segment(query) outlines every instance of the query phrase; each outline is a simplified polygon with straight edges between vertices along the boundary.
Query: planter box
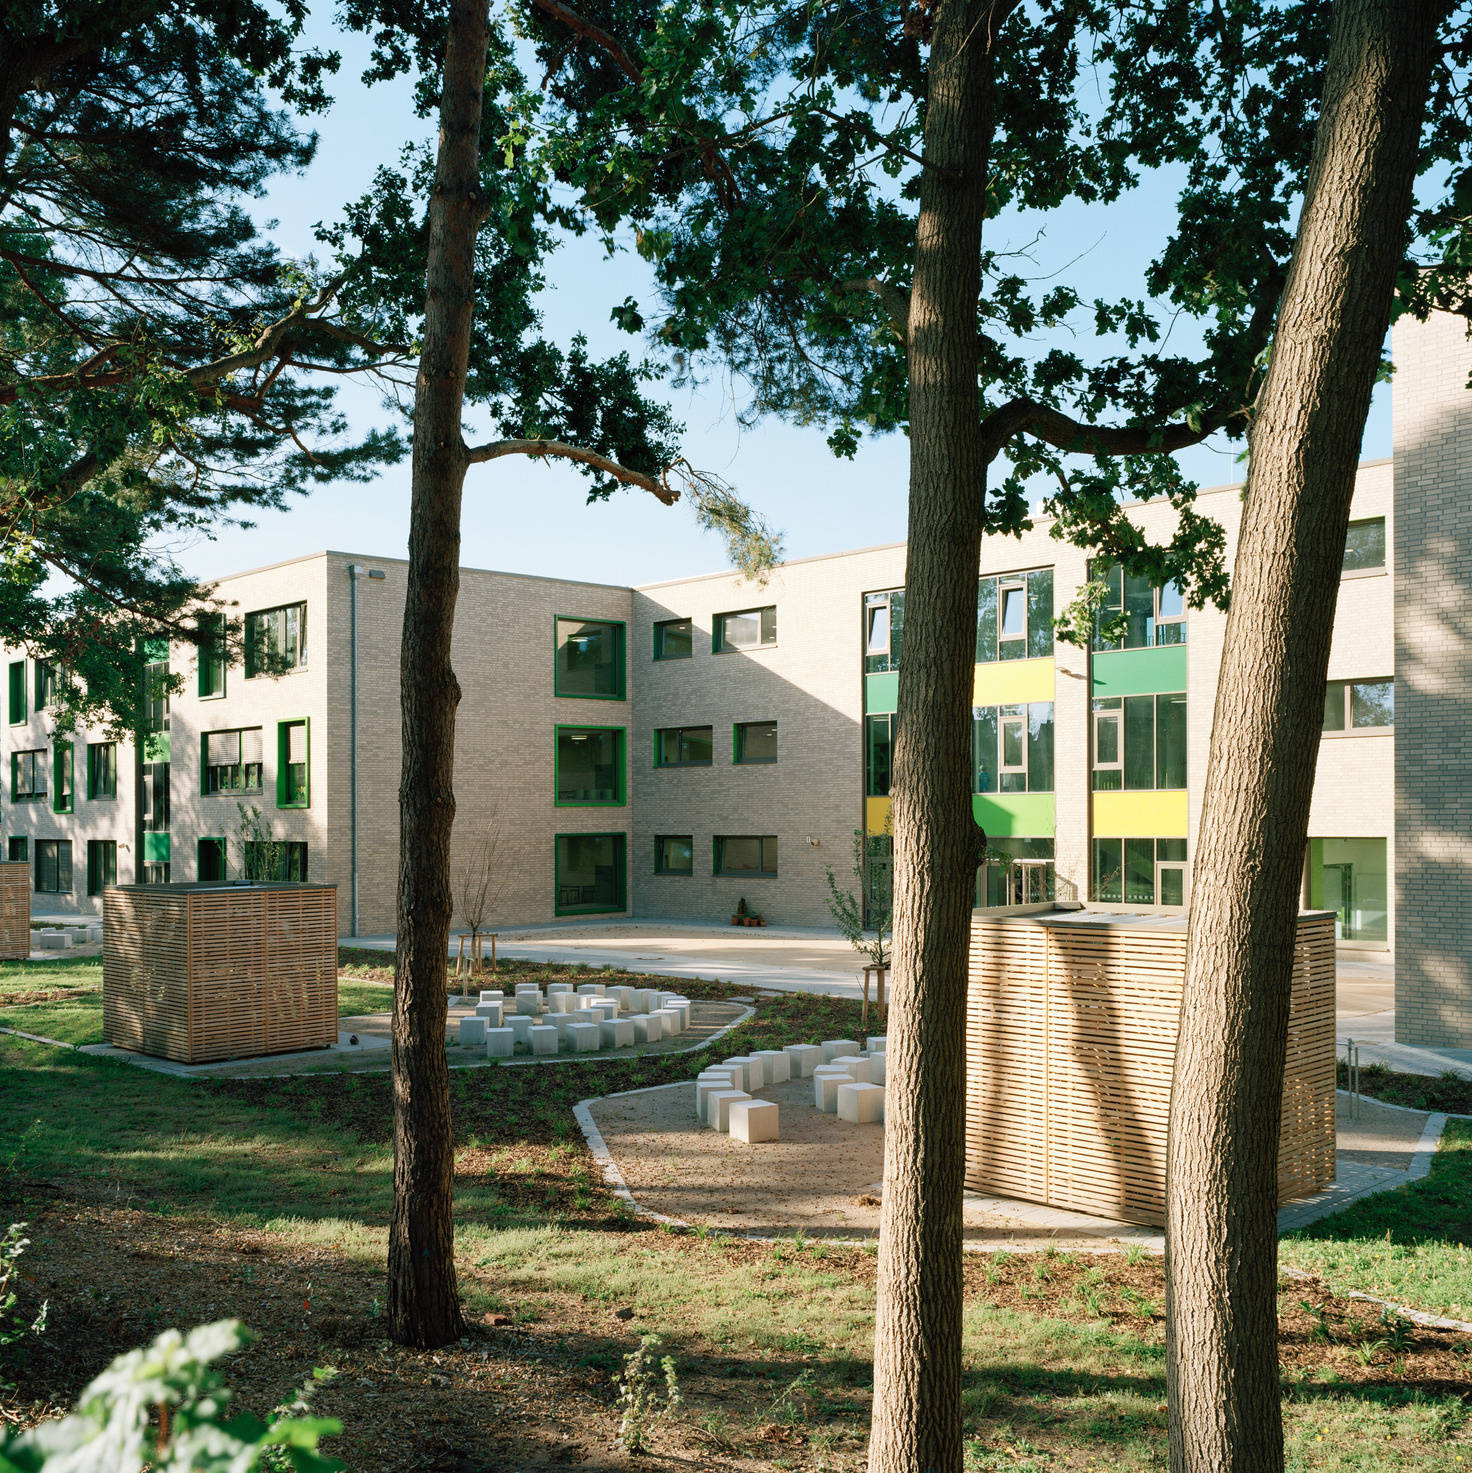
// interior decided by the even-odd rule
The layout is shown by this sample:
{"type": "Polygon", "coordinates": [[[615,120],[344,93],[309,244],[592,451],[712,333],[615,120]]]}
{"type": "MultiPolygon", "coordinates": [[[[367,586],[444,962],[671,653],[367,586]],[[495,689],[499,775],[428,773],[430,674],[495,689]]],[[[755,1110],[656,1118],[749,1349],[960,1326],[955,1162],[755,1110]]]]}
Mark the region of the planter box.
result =
{"type": "Polygon", "coordinates": [[[26,861],[0,861],[0,960],[23,960],[29,958],[31,948],[30,911],[31,889],[30,864],[26,861]]]}
{"type": "MultiPolygon", "coordinates": [[[[1183,982],[1186,933],[1185,917],[1084,911],[1013,915],[979,912],[973,916],[967,1012],[966,1186],[981,1192],[1152,1225],[1163,1223],[1166,1132],[1183,982]]],[[[1332,914],[1317,912],[1300,915],[1295,953],[1278,1172],[1279,1201],[1310,1195],[1335,1179],[1335,956],[1332,914]]]]}
{"type": "Polygon", "coordinates": [[[220,884],[109,886],[104,897],[104,1040],[111,1045],[189,1064],[324,1048],[337,1042],[337,906],[335,886],[299,884],[226,885],[220,884]]]}

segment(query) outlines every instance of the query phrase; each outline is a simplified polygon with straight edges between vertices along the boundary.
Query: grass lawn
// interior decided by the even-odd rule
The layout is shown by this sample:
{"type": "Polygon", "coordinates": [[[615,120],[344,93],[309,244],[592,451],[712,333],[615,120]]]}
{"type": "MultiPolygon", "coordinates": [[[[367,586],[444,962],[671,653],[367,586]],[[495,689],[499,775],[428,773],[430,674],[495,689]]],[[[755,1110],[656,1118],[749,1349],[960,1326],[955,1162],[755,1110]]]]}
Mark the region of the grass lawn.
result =
{"type": "MultiPolygon", "coordinates": [[[[458,1346],[427,1354],[394,1348],[381,1335],[383,1264],[392,1177],[389,1080],[383,1075],[330,1075],[294,1080],[185,1081],[0,1035],[0,1214],[29,1221],[28,1300],[50,1298],[51,1324],[6,1378],[21,1386],[0,1413],[31,1418],[71,1398],[110,1356],[171,1325],[237,1315],[263,1336],[227,1369],[246,1403],[261,1411],[324,1363],[341,1371],[316,1404],[347,1425],[334,1450],[355,1468],[470,1473],[513,1467],[861,1469],[870,1392],[873,1250],[796,1240],[757,1244],[712,1233],[674,1233],[638,1221],[603,1185],[570,1115],[577,1098],[694,1075],[695,1058],[592,1061],[542,1069],[463,1069],[451,1075],[457,1133],[457,1264],[473,1332],[458,1346]],[[618,1418],[612,1379],[641,1334],[658,1334],[676,1359],[687,1404],[638,1460],[610,1450],[618,1418]]],[[[1367,1203],[1293,1240],[1284,1257],[1322,1271],[1325,1283],[1285,1282],[1280,1305],[1290,1468],[1372,1472],[1472,1468],[1472,1337],[1414,1331],[1332,1291],[1383,1288],[1432,1309],[1466,1292],[1472,1135],[1451,1135],[1430,1178],[1395,1196],[1401,1209],[1367,1203]]],[[[965,1410],[970,1469],[1164,1469],[1163,1289],[1160,1263],[1137,1253],[1094,1259],[1066,1255],[967,1255],[965,1410]]],[[[79,1023],[98,986],[96,963],[56,962],[0,971],[0,1023],[40,1033],[79,1023]],[[55,1008],[52,1028],[15,1021],[37,1008],[55,1008]]],[[[793,995],[762,1001],[738,1040],[742,1050],[825,1036],[856,1036],[858,1004],[793,995]]],[[[355,1013],[383,994],[384,957],[359,965],[349,956],[355,1013]]],[[[502,972],[553,979],[575,973],[526,963],[502,972]]],[[[683,991],[724,995],[732,989],[689,983],[683,991]]]]}

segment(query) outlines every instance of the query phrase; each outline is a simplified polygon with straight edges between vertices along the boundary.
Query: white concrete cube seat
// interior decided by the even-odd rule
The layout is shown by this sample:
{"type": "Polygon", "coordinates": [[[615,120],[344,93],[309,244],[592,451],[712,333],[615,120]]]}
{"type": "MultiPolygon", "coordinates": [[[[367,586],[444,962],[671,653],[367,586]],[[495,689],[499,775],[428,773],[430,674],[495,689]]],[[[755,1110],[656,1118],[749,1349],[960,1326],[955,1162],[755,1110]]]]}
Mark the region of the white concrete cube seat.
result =
{"type": "Polygon", "coordinates": [[[587,1010],[591,1018],[596,1016],[600,1022],[612,1020],[617,1017],[618,1009],[616,1003],[611,1001],[599,998],[587,1010]]]}
{"type": "Polygon", "coordinates": [[[868,1055],[845,1056],[834,1063],[845,1065],[855,1081],[867,1083],[871,1082],[872,1059],[868,1055]]]}
{"type": "Polygon", "coordinates": [[[784,1050],[759,1050],[750,1056],[760,1061],[763,1067],[764,1082],[768,1085],[788,1082],[791,1076],[791,1062],[784,1050]]]}
{"type": "Polygon", "coordinates": [[[500,1003],[504,1001],[504,992],[500,989],[480,989],[477,1001],[481,1003],[492,1002],[500,1003]]]}
{"type": "Polygon", "coordinates": [[[671,1037],[683,1030],[683,1020],[679,1009],[672,1007],[662,1007],[650,1016],[659,1016],[663,1021],[664,1032],[671,1037]]]}
{"type": "Polygon", "coordinates": [[[660,1041],[663,1036],[662,1025],[654,1021],[648,1015],[636,1015],[629,1020],[634,1026],[636,1043],[643,1044],[660,1041]]]}
{"type": "Polygon", "coordinates": [[[600,1023],[600,1040],[602,1048],[629,1047],[635,1043],[635,1034],[632,1020],[624,1019],[606,1019],[600,1023]]]}
{"type": "Polygon", "coordinates": [[[573,1014],[553,1012],[546,1015],[543,1021],[543,1026],[552,1026],[560,1042],[566,1040],[567,1031],[574,1023],[582,1021],[573,1014]]]}
{"type": "Polygon", "coordinates": [[[814,1098],[815,1107],[824,1113],[835,1113],[837,1105],[837,1092],[840,1086],[851,1084],[855,1082],[847,1070],[830,1066],[821,1066],[813,1073],[814,1098]]]}
{"type": "Polygon", "coordinates": [[[548,983],[545,990],[548,997],[560,995],[573,995],[573,986],[569,982],[548,983]]]}
{"type": "Polygon", "coordinates": [[[811,1044],[792,1044],[784,1047],[782,1051],[788,1058],[790,1065],[790,1078],[810,1078],[816,1068],[822,1061],[820,1045],[811,1044]]]}
{"type": "Polygon", "coordinates": [[[475,1016],[482,1019],[493,1020],[489,1026],[501,1026],[503,1021],[503,1003],[499,1001],[482,1001],[476,1004],[475,1016]]]}
{"type": "Polygon", "coordinates": [[[723,1064],[735,1070],[739,1070],[738,1083],[740,1088],[747,1090],[753,1087],[754,1079],[752,1064],[749,1056],[733,1056],[724,1060],[723,1064]]]}
{"type": "Polygon", "coordinates": [[[528,982],[515,984],[514,991],[515,995],[531,994],[540,995],[540,986],[536,983],[528,982]]]}
{"type": "Polygon", "coordinates": [[[600,995],[602,990],[600,984],[594,983],[579,984],[575,989],[577,995],[582,996],[591,997],[600,995]]]}
{"type": "Polygon", "coordinates": [[[596,1022],[577,1021],[573,1023],[567,1028],[566,1033],[570,1048],[576,1052],[596,1052],[600,1045],[600,1028],[596,1022]]]}
{"type": "Polygon", "coordinates": [[[886,1052],[887,1042],[885,1035],[871,1035],[866,1038],[866,1049],[870,1054],[886,1052]]]}
{"type": "Polygon", "coordinates": [[[885,1052],[870,1055],[870,1082],[876,1085],[885,1085],[887,1077],[887,1058],[885,1052]]]}
{"type": "Polygon", "coordinates": [[[530,1035],[533,1024],[533,1017],[521,1014],[511,1015],[506,1024],[512,1031],[518,1045],[525,1046],[529,1051],[531,1046],[530,1035]]]}
{"type": "Polygon", "coordinates": [[[737,1090],[716,1090],[707,1095],[707,1121],[711,1128],[721,1133],[726,1133],[729,1129],[729,1110],[732,1103],[739,1100],[746,1100],[752,1098],[746,1092],[737,1090]]]}
{"type": "Polygon", "coordinates": [[[633,1010],[638,1013],[643,1014],[650,1012],[655,1003],[655,994],[647,989],[635,989],[633,996],[633,1010]]]}
{"type": "Polygon", "coordinates": [[[536,992],[526,993],[518,991],[515,998],[517,1015],[529,1017],[539,1017],[542,1010],[540,993],[536,992]]]}
{"type": "Polygon", "coordinates": [[[630,1011],[633,994],[635,990],[632,986],[620,986],[608,989],[608,994],[615,998],[619,1005],[621,1011],[630,1011]]]}
{"type": "Polygon", "coordinates": [[[529,1045],[533,1055],[550,1055],[557,1054],[560,1040],[558,1031],[554,1025],[533,1025],[529,1031],[529,1045]]]}
{"type": "Polygon", "coordinates": [[[566,1016],[578,1011],[578,999],[571,993],[564,992],[554,994],[550,992],[546,1000],[550,1014],[566,1016]]]}
{"type": "Polygon", "coordinates": [[[515,1051],[516,1037],[511,1027],[487,1028],[485,1038],[485,1049],[487,1058],[511,1057],[515,1051]]]}
{"type": "Polygon", "coordinates": [[[703,1121],[707,1118],[706,1104],[708,1095],[713,1091],[719,1089],[731,1090],[735,1087],[729,1072],[710,1075],[702,1075],[695,1081],[696,1111],[697,1117],[703,1121]]]}
{"type": "Polygon", "coordinates": [[[837,1089],[836,1111],[840,1119],[853,1123],[876,1123],[880,1122],[884,1091],[882,1087],[871,1083],[857,1081],[852,1083],[840,1084],[837,1089]]]}
{"type": "Polygon", "coordinates": [[[858,1055],[861,1051],[860,1046],[856,1040],[838,1039],[836,1040],[826,1040],[821,1043],[822,1059],[825,1064],[830,1063],[839,1057],[858,1055]]]}
{"type": "Polygon", "coordinates": [[[779,1107],[775,1102],[752,1099],[732,1101],[728,1107],[728,1129],[732,1139],[751,1144],[776,1141],[778,1137],[779,1107]]]}
{"type": "Polygon", "coordinates": [[[676,1032],[682,1032],[690,1026],[691,1005],[688,1001],[682,999],[666,1004],[662,1011],[674,1014],[677,1020],[676,1032]]]}
{"type": "Polygon", "coordinates": [[[73,943],[71,933],[53,930],[42,930],[34,934],[38,949],[45,950],[52,950],[69,949],[73,943]]]}
{"type": "Polygon", "coordinates": [[[487,1028],[487,1020],[483,1017],[476,1017],[463,1018],[459,1021],[458,1036],[459,1042],[462,1046],[483,1047],[487,1028]]]}

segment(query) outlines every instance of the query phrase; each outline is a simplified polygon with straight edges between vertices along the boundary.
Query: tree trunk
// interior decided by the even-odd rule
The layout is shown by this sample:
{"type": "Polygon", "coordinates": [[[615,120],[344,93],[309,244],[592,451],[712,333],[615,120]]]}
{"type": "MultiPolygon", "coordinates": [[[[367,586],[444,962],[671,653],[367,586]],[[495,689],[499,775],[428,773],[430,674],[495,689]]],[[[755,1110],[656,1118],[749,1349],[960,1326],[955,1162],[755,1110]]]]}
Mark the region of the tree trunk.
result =
{"type": "Polygon", "coordinates": [[[908,327],[910,466],[905,649],[900,669],[894,781],[895,839],[894,966],[889,1024],[889,1098],[878,1272],[870,1473],[957,1473],[961,1466],[961,1368],[964,1016],[970,912],[979,838],[971,810],[970,756],[976,596],[986,465],[979,412],[977,319],[982,225],[985,215],[995,31],[1013,5],[944,0],[938,10],[927,74],[925,156],[908,327]]]}
{"type": "Polygon", "coordinates": [[[454,1261],[452,1198],[454,1158],[446,1052],[448,942],[452,908],[450,844],[455,808],[452,784],[456,707],[461,693],[450,660],[457,593],[462,492],[468,464],[461,420],[473,311],[474,249],[482,214],[479,180],[479,135],[489,32],[486,0],[453,0],[449,18],[436,175],[430,206],[424,341],[416,388],[408,574],[401,657],[403,745],[395,1000],[392,1047],[395,1161],[387,1294],[389,1335],[398,1343],[428,1348],[446,1344],[464,1333],[454,1261]]]}
{"type": "Polygon", "coordinates": [[[1283,1466],[1276,1311],[1276,1169],[1296,919],[1331,637],[1356,464],[1403,248],[1437,26],[1446,0],[1336,0],[1321,112],[1298,234],[1276,324],[1271,365],[1255,407],[1247,488],[1196,855],[1185,984],[1169,1132],[1167,1257],[1171,1467],[1177,1473],[1277,1473],[1283,1466]]]}

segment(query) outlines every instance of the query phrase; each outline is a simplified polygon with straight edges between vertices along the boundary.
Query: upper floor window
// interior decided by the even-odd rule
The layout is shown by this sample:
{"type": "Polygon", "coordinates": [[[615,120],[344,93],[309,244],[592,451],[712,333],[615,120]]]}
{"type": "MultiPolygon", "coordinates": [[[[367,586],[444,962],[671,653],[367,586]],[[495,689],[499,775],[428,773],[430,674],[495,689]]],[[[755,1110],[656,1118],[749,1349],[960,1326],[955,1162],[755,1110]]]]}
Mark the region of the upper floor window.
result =
{"type": "Polygon", "coordinates": [[[280,674],[306,665],[307,604],[301,602],[247,613],[245,620],[244,671],[246,678],[280,674]]]}
{"type": "Polygon", "coordinates": [[[683,618],[654,623],[653,659],[657,661],[673,660],[691,658],[693,654],[693,619],[683,618]]]}
{"type": "Polygon", "coordinates": [[[47,753],[44,749],[13,752],[11,756],[11,799],[17,801],[44,798],[47,794],[47,753]]]}
{"type": "Polygon", "coordinates": [[[207,732],[203,734],[202,773],[202,790],[205,794],[220,793],[260,793],[263,785],[263,750],[262,727],[207,732]]]}
{"type": "Polygon", "coordinates": [[[54,705],[59,696],[59,683],[56,668],[49,662],[37,659],[34,663],[34,709],[38,712],[54,705]]]}
{"type": "Polygon", "coordinates": [[[625,698],[625,673],[624,626],[621,622],[558,618],[555,622],[555,662],[554,687],[556,696],[621,700],[625,698]]]}
{"type": "Polygon", "coordinates": [[[53,748],[53,810],[58,813],[72,813],[74,806],[74,744],[70,741],[56,741],[53,748]]]}
{"type": "Polygon", "coordinates": [[[1384,517],[1351,521],[1348,527],[1342,567],[1344,573],[1383,570],[1386,565],[1386,522],[1384,517]]]}
{"type": "MultiPolygon", "coordinates": [[[[141,827],[146,832],[167,833],[170,829],[170,763],[162,761],[144,762],[140,769],[141,787],[139,806],[141,827]]],[[[167,883],[167,876],[156,882],[145,878],[144,883],[167,883]]]]}
{"type": "Polygon", "coordinates": [[[1394,725],[1394,680],[1384,680],[1355,682],[1345,681],[1329,682],[1326,687],[1323,732],[1333,733],[1357,730],[1380,731],[1392,729],[1394,725]]]}
{"type": "Polygon", "coordinates": [[[978,583],[977,622],[975,657],[978,663],[1051,656],[1053,652],[1053,569],[1046,568],[1019,573],[984,577],[978,583]]]}
{"type": "Polygon", "coordinates": [[[866,594],[864,607],[865,674],[898,670],[902,643],[904,608],[904,589],[866,594]]]}
{"type": "Polygon", "coordinates": [[[309,757],[309,730],[307,720],[297,720],[277,723],[278,742],[277,759],[277,807],[308,807],[310,802],[309,757]]]}
{"type": "Polygon", "coordinates": [[[224,637],[225,616],[221,614],[201,615],[200,624],[203,637],[197,648],[197,693],[200,698],[213,698],[225,695],[226,657],[224,637]]]}
{"type": "Polygon", "coordinates": [[[713,758],[713,728],[708,726],[661,729],[655,731],[655,766],[660,767],[687,766],[693,765],[711,766],[713,758]]]}
{"type": "Polygon", "coordinates": [[[143,713],[145,732],[156,732],[168,730],[170,726],[169,662],[166,655],[163,659],[151,660],[144,667],[143,713]]]}
{"type": "Polygon", "coordinates": [[[713,652],[718,653],[751,649],[776,644],[776,610],[774,605],[715,615],[713,623],[713,652]]]}
{"type": "Polygon", "coordinates": [[[1182,693],[1094,699],[1093,704],[1093,787],[1095,791],[1182,789],[1187,786],[1187,746],[1186,695],[1182,693]]]}
{"type": "Polygon", "coordinates": [[[117,744],[113,742],[89,743],[87,751],[87,795],[89,799],[111,799],[117,796],[117,744]]]}
{"type": "Polygon", "coordinates": [[[738,723],[734,729],[733,759],[736,764],[751,764],[774,763],[778,760],[777,734],[777,723],[773,721],[738,723]]]}
{"type": "Polygon", "coordinates": [[[890,793],[893,732],[895,718],[892,713],[866,716],[865,729],[866,796],[879,797],[886,796],[890,793]]]}
{"type": "Polygon", "coordinates": [[[1054,709],[1052,701],[973,709],[974,793],[1052,792],[1054,788],[1054,709]]]}
{"type": "Polygon", "coordinates": [[[24,658],[10,663],[8,672],[9,688],[8,718],[11,725],[22,724],[28,719],[28,711],[26,695],[26,663],[24,658]]]}
{"type": "Polygon", "coordinates": [[[1108,624],[1123,614],[1127,622],[1123,641],[1111,641],[1096,635],[1094,646],[1096,650],[1133,649],[1185,644],[1186,640],[1185,604],[1181,590],[1173,581],[1158,587],[1142,576],[1126,572],[1116,564],[1095,572],[1106,584],[1108,591],[1099,609],[1098,618],[1101,625],[1108,624]]]}
{"type": "Polygon", "coordinates": [[[586,804],[617,805],[625,802],[624,757],[624,731],[620,728],[594,728],[558,727],[556,732],[555,799],[556,804],[586,804]]]}

